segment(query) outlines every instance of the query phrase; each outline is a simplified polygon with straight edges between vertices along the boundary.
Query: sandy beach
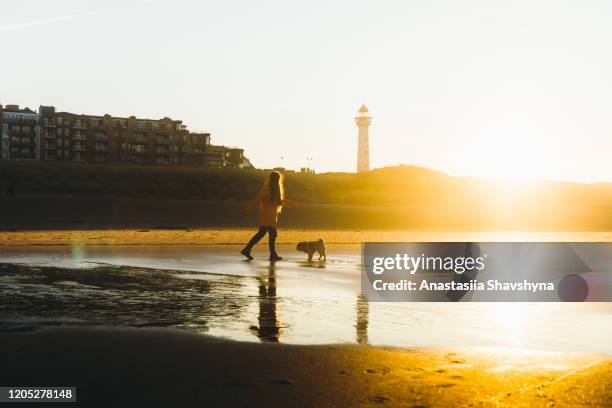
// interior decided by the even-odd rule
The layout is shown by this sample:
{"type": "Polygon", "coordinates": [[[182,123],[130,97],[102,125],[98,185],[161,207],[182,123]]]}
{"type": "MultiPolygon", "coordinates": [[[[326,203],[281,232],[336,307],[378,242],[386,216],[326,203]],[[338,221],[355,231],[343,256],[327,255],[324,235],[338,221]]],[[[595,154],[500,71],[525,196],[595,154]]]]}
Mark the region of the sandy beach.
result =
{"type": "MultiPolygon", "coordinates": [[[[244,244],[254,232],[256,228],[226,228],[206,229],[171,228],[167,229],[114,229],[92,230],[48,230],[0,231],[0,247],[14,246],[136,245],[211,245],[244,244]]],[[[277,241],[280,244],[295,244],[300,241],[322,238],[329,244],[359,244],[363,242],[411,242],[478,241],[499,242],[532,241],[593,242],[612,242],[612,232],[580,232],[536,231],[532,232],[518,231],[463,231],[459,232],[429,231],[358,230],[288,229],[282,228],[277,241]]]]}
{"type": "Polygon", "coordinates": [[[265,243],[254,249],[255,261],[244,262],[239,255],[240,243],[252,230],[156,230],[109,231],[26,232],[0,234],[0,291],[3,301],[0,313],[0,338],[3,348],[1,383],[9,385],[77,385],[79,400],[87,406],[159,404],[182,406],[371,406],[443,407],[454,406],[609,406],[609,387],[612,383],[610,303],[467,303],[455,304],[409,303],[370,303],[360,294],[360,240],[459,240],[464,239],[602,241],[610,240],[609,234],[451,233],[443,234],[382,232],[374,233],[284,230],[279,250],[285,260],[270,264],[265,243]],[[307,262],[305,254],[296,251],[294,242],[321,234],[330,240],[328,260],[307,262]]]}
{"type": "Polygon", "coordinates": [[[175,330],[90,328],[86,329],[50,329],[32,333],[2,334],[3,355],[0,381],[4,384],[36,384],[77,385],[77,400],[86,406],[144,406],[148,404],[171,406],[227,406],[314,407],[390,406],[407,407],[481,406],[486,407],[565,407],[610,406],[609,389],[612,384],[612,358],[591,354],[552,353],[523,350],[474,348],[442,349],[408,349],[342,345],[307,346],[237,343],[175,330]]]}

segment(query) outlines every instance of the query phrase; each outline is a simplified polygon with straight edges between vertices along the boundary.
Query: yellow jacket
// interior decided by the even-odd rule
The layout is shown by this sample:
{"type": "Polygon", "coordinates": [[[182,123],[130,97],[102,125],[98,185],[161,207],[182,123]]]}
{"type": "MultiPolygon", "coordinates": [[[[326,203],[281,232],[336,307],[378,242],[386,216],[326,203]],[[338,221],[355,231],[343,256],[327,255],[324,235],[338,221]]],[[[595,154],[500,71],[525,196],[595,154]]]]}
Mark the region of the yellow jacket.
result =
{"type": "Polygon", "coordinates": [[[259,226],[268,227],[276,227],[278,222],[278,216],[281,212],[283,206],[292,206],[297,205],[297,202],[290,200],[284,198],[284,192],[282,187],[281,190],[281,204],[271,203],[269,197],[269,182],[267,179],[256,197],[245,211],[249,212],[256,207],[259,207],[259,226]]]}

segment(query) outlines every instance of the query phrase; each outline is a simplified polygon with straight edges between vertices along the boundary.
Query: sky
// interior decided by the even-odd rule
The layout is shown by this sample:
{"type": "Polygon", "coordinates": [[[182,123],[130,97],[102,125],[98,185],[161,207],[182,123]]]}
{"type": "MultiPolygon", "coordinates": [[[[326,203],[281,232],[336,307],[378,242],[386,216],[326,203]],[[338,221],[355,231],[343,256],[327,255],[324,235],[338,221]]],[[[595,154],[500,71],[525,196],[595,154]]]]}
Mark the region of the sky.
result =
{"type": "Polygon", "coordinates": [[[0,0],[0,31],[2,59],[0,66],[0,103],[26,106],[53,105],[58,109],[78,113],[181,119],[192,130],[211,131],[213,143],[242,147],[255,166],[263,168],[312,166],[318,171],[356,171],[357,130],[353,117],[364,100],[374,117],[370,131],[372,167],[411,163],[456,175],[508,179],[546,179],[612,183],[612,51],[612,2],[601,0],[537,0],[319,1],[245,1],[129,0],[115,1],[31,0],[24,2],[0,0]]]}

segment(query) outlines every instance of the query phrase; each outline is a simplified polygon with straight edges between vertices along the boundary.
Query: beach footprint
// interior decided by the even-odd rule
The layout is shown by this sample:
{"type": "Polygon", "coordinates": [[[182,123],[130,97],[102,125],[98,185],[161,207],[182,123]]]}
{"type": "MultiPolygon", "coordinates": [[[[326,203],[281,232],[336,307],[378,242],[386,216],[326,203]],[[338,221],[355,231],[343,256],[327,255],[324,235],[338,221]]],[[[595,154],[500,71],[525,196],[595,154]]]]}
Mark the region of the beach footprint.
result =
{"type": "Polygon", "coordinates": [[[452,352],[446,354],[445,357],[448,361],[454,364],[463,364],[467,361],[463,358],[459,357],[457,353],[452,352]]]}

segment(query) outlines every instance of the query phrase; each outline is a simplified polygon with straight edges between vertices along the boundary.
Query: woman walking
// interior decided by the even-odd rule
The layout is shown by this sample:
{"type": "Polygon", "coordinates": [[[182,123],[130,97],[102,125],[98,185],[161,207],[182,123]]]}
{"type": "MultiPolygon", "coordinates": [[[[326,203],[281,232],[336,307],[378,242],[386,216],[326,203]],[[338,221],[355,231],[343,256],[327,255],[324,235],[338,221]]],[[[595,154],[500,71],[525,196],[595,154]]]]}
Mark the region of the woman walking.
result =
{"type": "Polygon", "coordinates": [[[279,172],[274,171],[270,174],[269,178],[265,180],[264,184],[256,198],[253,201],[243,212],[247,213],[251,212],[255,207],[259,207],[259,229],[240,253],[252,261],[251,251],[254,245],[258,243],[268,232],[269,240],[270,261],[277,261],[282,259],[277,253],[275,247],[275,243],[277,235],[277,229],[278,216],[284,206],[294,206],[298,203],[284,198],[284,190],[282,177],[279,172]]]}

